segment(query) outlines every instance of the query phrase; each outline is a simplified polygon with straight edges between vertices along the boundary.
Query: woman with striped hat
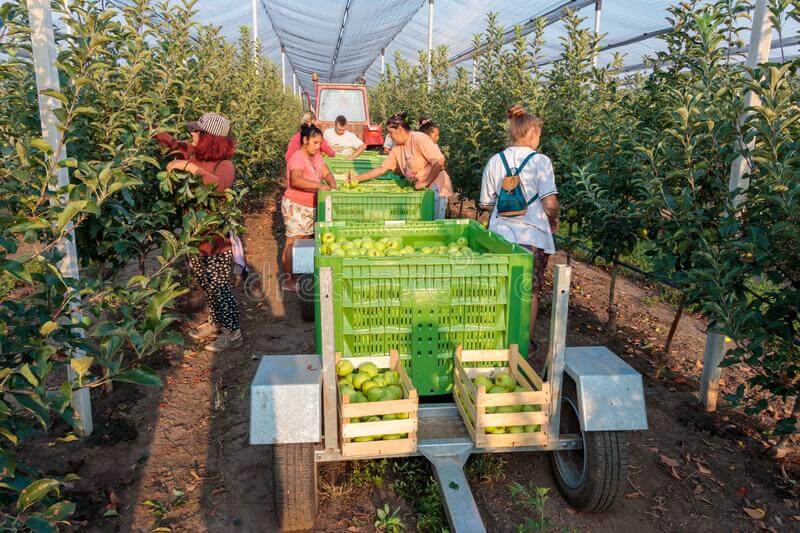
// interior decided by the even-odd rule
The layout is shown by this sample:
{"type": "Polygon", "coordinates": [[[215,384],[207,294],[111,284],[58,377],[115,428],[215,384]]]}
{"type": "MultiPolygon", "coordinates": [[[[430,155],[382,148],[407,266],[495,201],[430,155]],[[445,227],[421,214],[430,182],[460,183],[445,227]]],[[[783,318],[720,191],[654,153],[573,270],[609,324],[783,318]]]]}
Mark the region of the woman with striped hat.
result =
{"type": "MultiPolygon", "coordinates": [[[[210,318],[188,335],[195,340],[217,337],[204,348],[209,351],[219,352],[242,345],[243,341],[236,302],[232,291],[231,278],[233,267],[233,255],[230,239],[223,235],[215,234],[209,236],[198,246],[199,254],[189,256],[189,264],[205,294],[206,301],[210,311],[210,318]]],[[[169,162],[166,169],[188,172],[202,177],[204,183],[216,186],[218,193],[232,187],[235,173],[232,160],[237,142],[230,135],[230,121],[218,113],[205,113],[198,120],[186,124],[193,139],[188,143],[179,142],[166,133],[160,133],[155,137],[159,142],[178,154],[179,158],[169,162]]]]}

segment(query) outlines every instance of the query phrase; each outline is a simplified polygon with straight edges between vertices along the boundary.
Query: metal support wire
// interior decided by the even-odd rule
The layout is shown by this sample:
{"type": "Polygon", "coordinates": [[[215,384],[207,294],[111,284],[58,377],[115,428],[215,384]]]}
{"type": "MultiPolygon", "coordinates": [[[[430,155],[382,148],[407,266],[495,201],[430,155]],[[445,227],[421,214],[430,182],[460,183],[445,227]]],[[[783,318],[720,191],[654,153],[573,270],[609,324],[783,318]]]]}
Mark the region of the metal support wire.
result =
{"type": "Polygon", "coordinates": [[[348,18],[352,0],[347,0],[343,14],[334,55],[332,61],[328,79],[329,82],[332,82],[336,64],[340,50],[348,18]]]}

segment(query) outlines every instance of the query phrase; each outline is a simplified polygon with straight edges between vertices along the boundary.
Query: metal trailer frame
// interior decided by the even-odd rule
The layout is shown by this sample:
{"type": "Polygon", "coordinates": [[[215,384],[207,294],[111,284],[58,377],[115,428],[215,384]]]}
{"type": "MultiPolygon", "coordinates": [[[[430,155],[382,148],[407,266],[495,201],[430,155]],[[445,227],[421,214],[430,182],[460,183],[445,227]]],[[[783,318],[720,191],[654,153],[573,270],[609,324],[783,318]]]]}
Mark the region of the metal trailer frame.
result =
{"type": "MultiPolygon", "coordinates": [[[[320,268],[319,278],[321,306],[322,346],[320,355],[262,357],[258,372],[251,386],[251,444],[294,444],[313,445],[314,463],[397,457],[424,456],[432,463],[451,529],[456,532],[486,532],[462,467],[472,453],[554,451],[553,462],[558,485],[562,492],[570,490],[569,476],[559,476],[564,463],[559,452],[572,453],[593,445],[593,435],[617,435],[623,431],[648,429],[641,375],[605,347],[566,347],[566,337],[571,267],[557,264],[555,271],[548,354],[542,376],[550,391],[545,445],[505,448],[478,448],[465,430],[455,403],[426,403],[421,398],[418,410],[418,447],[417,452],[377,456],[343,456],[340,449],[338,422],[338,395],[333,328],[333,277],[331,268],[320,268]],[[574,425],[565,433],[561,418],[562,405],[568,405],[574,425]],[[460,427],[461,435],[442,434],[436,428],[460,427]],[[304,387],[302,394],[306,402],[290,401],[297,398],[297,386],[304,387]],[[568,393],[564,393],[565,373],[568,377],[568,393]],[[277,422],[275,412],[283,412],[282,421],[277,422]]],[[[625,438],[620,437],[621,461],[616,465],[620,472],[626,464],[625,438]]],[[[611,496],[604,504],[588,510],[603,511],[614,502],[611,496]]],[[[584,454],[583,471],[582,484],[588,469],[584,454]]],[[[297,263],[303,270],[309,268],[308,260],[297,263]]],[[[305,248],[305,253],[313,252],[313,246],[305,248]]],[[[387,356],[364,358],[373,361],[387,356]]]]}

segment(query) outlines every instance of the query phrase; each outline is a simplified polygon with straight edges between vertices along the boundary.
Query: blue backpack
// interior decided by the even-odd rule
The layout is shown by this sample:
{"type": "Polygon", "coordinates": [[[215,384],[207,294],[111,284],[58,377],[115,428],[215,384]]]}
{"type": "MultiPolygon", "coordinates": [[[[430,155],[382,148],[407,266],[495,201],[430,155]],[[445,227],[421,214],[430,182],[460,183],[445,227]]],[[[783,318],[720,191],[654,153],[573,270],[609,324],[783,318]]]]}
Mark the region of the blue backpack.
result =
{"type": "Polygon", "coordinates": [[[499,192],[496,207],[499,216],[508,217],[514,217],[524,215],[531,204],[539,198],[537,193],[527,201],[522,182],[520,178],[520,174],[526,165],[537,153],[534,151],[526,157],[518,168],[512,169],[503,151],[499,154],[505,169],[506,175],[503,180],[501,188],[499,192]]]}

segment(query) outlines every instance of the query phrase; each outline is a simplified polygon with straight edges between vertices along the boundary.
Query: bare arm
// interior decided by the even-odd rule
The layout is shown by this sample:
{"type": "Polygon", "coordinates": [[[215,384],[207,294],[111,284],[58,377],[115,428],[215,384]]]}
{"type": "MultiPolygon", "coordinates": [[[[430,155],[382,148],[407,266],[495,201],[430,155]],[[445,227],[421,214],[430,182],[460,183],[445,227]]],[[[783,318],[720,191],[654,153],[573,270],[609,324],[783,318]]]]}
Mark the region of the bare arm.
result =
{"type": "Polygon", "coordinates": [[[337,186],[335,178],[331,172],[327,165],[323,165],[323,169],[324,179],[327,183],[330,190],[336,190],[337,186]]]}
{"type": "Polygon", "coordinates": [[[352,155],[347,158],[351,160],[358,158],[356,157],[360,156],[367,149],[367,145],[363,142],[353,153],[352,155]]]}
{"type": "Polygon", "coordinates": [[[296,170],[291,170],[290,175],[291,184],[293,188],[309,191],[315,191],[320,189],[321,181],[310,180],[303,177],[303,169],[294,169],[296,170]]]}
{"type": "Polygon", "coordinates": [[[358,183],[370,180],[386,174],[390,169],[382,167],[378,167],[367,172],[353,177],[351,181],[354,181],[358,183]]]}
{"type": "Polygon", "coordinates": [[[427,188],[438,176],[445,167],[445,159],[444,158],[434,162],[431,167],[429,172],[426,178],[420,180],[417,184],[417,188],[420,189],[427,188]]]}
{"type": "Polygon", "coordinates": [[[553,194],[542,199],[542,205],[549,222],[551,230],[551,233],[555,234],[560,226],[559,215],[559,207],[557,195],[553,194]]]}

